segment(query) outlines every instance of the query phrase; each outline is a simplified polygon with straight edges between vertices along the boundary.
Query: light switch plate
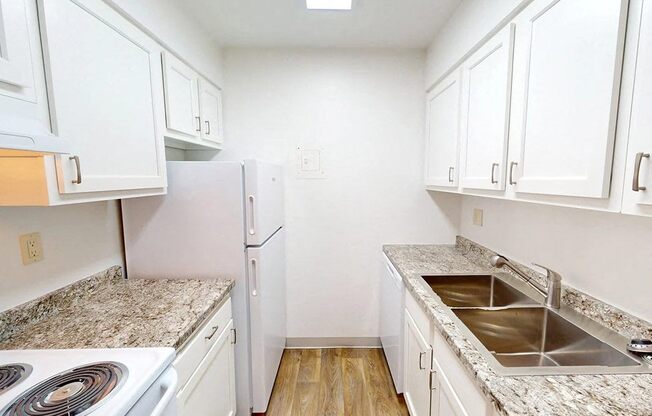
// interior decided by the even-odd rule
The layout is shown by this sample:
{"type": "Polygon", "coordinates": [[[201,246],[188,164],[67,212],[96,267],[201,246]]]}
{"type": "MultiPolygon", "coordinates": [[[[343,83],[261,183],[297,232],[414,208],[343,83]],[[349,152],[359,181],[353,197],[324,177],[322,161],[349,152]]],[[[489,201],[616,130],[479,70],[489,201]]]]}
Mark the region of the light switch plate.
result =
{"type": "Polygon", "coordinates": [[[473,224],[477,226],[483,226],[483,210],[481,209],[475,208],[473,211],[473,224]]]}
{"type": "Polygon", "coordinates": [[[28,265],[33,263],[38,262],[43,260],[43,252],[40,233],[36,232],[36,233],[25,234],[20,236],[19,240],[20,244],[22,261],[24,265],[28,265]]]}
{"type": "Polygon", "coordinates": [[[323,162],[323,153],[322,149],[316,148],[305,148],[300,146],[296,148],[297,162],[297,178],[304,179],[325,179],[325,172],[323,162]]]}

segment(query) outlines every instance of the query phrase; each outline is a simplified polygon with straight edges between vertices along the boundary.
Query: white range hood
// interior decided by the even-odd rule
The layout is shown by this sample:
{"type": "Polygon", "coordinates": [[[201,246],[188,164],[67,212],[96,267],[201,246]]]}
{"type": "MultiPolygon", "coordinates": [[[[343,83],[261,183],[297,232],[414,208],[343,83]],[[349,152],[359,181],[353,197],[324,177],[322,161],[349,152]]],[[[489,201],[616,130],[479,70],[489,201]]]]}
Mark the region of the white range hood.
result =
{"type": "Polygon", "coordinates": [[[70,141],[52,134],[44,128],[42,124],[34,120],[22,118],[4,116],[0,114],[0,150],[12,150],[29,151],[41,153],[70,153],[70,141]]]}

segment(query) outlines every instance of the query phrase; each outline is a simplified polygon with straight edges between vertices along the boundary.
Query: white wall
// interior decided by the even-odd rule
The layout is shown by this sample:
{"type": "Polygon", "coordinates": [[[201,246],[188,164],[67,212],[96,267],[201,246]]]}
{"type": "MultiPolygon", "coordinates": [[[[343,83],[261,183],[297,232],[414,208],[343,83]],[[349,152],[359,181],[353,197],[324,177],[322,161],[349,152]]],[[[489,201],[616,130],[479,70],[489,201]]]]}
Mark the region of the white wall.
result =
{"type": "Polygon", "coordinates": [[[202,30],[198,22],[186,11],[182,1],[176,0],[108,0],[115,4],[160,39],[166,46],[179,55],[203,75],[220,86],[223,84],[222,49],[215,41],[202,30]]]}
{"type": "MultiPolygon", "coordinates": [[[[0,208],[0,311],[4,310],[117,264],[123,264],[121,226],[116,202],[97,203],[53,208],[0,208]],[[20,234],[37,231],[42,233],[45,257],[43,262],[25,266],[21,263],[18,240],[20,234]]],[[[185,14],[181,3],[174,0],[115,0],[116,4],[133,18],[139,21],[204,75],[218,84],[222,83],[222,60],[220,47],[201,31],[192,18],[185,14]]]]}
{"type": "Polygon", "coordinates": [[[0,311],[7,309],[117,264],[123,264],[122,253],[121,230],[119,226],[119,213],[116,202],[101,202],[64,207],[0,208],[0,263],[1,267],[0,282],[0,311]],[[24,266],[22,263],[19,242],[19,235],[40,231],[43,245],[44,261],[24,266]]]}
{"type": "Polygon", "coordinates": [[[423,77],[424,55],[420,51],[318,50],[267,50],[227,49],[225,53],[225,149],[217,159],[258,158],[284,164],[286,169],[287,250],[288,262],[288,337],[378,337],[378,283],[382,243],[453,243],[456,231],[460,206],[456,197],[437,195],[432,199],[423,189],[422,170],[424,111],[423,77]],[[299,145],[324,149],[326,180],[302,180],[295,177],[295,148],[299,145]]]}
{"type": "Polygon", "coordinates": [[[652,322],[652,305],[650,301],[650,293],[652,270],[652,245],[649,240],[652,230],[652,219],[609,213],[472,197],[464,197],[461,224],[462,235],[523,263],[536,262],[547,266],[561,273],[566,283],[596,297],[652,322]],[[472,225],[473,208],[484,209],[484,226],[480,227],[472,225]]]}
{"type": "Polygon", "coordinates": [[[427,89],[444,74],[469,51],[498,25],[505,17],[532,0],[464,0],[446,24],[435,37],[428,49],[426,67],[425,85],[427,89]]]}

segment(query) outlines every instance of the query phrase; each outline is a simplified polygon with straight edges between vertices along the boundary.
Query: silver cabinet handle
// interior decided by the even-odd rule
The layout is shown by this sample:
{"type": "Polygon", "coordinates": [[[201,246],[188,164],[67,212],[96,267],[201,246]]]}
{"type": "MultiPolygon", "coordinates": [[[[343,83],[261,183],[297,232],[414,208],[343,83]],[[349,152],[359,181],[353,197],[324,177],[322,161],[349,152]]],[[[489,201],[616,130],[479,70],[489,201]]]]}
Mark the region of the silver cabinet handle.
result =
{"type": "Polygon", "coordinates": [[[429,382],[430,386],[429,386],[431,391],[437,389],[437,381],[436,383],[437,372],[436,370],[432,370],[431,369],[429,382]]]}
{"type": "Polygon", "coordinates": [[[201,118],[199,116],[195,116],[195,118],[197,122],[197,126],[196,130],[197,132],[201,132],[201,118]]]}
{"type": "Polygon", "coordinates": [[[217,325],[211,328],[212,333],[211,331],[210,335],[209,335],[204,338],[207,340],[211,340],[216,333],[219,328],[219,326],[217,325]]]}
{"type": "Polygon", "coordinates": [[[497,163],[492,163],[491,168],[491,183],[493,184],[497,184],[498,182],[499,181],[495,179],[495,172],[496,168],[500,165],[497,163]]]}
{"type": "Polygon", "coordinates": [[[82,182],[82,176],[80,164],[80,160],[79,156],[75,155],[76,156],[71,156],[70,155],[69,160],[73,160],[75,162],[76,172],[76,179],[72,180],[73,185],[74,184],[81,184],[82,182]]]}
{"type": "Polygon", "coordinates": [[[448,175],[448,179],[449,183],[453,183],[454,181],[453,175],[454,169],[454,167],[449,167],[448,175]]]}
{"type": "Polygon", "coordinates": [[[518,163],[512,161],[510,164],[509,180],[509,184],[512,185],[516,185],[517,183],[513,178],[514,167],[518,166],[518,163]]]}
{"type": "Polygon", "coordinates": [[[419,369],[421,370],[425,370],[425,365],[424,367],[422,363],[423,359],[424,355],[425,357],[426,352],[420,352],[419,355],[419,369]]]}
{"type": "Polygon", "coordinates": [[[633,178],[632,189],[634,192],[645,191],[647,187],[639,185],[639,181],[642,159],[645,158],[649,158],[651,154],[642,152],[638,152],[636,155],[635,160],[634,173],[633,178]]]}
{"type": "Polygon", "coordinates": [[[258,293],[257,292],[257,261],[256,259],[252,259],[250,260],[251,266],[251,273],[252,289],[252,293],[251,291],[252,296],[256,297],[258,293]]]}
{"type": "Polygon", "coordinates": [[[251,194],[248,198],[250,205],[250,221],[249,234],[251,235],[255,235],[255,197],[251,194]]]}
{"type": "Polygon", "coordinates": [[[206,126],[206,130],[205,134],[208,135],[210,135],[211,130],[210,125],[210,121],[208,120],[205,121],[206,126]]]}
{"type": "Polygon", "coordinates": [[[236,328],[232,328],[231,330],[233,335],[232,344],[236,344],[237,342],[237,333],[236,328]]]}

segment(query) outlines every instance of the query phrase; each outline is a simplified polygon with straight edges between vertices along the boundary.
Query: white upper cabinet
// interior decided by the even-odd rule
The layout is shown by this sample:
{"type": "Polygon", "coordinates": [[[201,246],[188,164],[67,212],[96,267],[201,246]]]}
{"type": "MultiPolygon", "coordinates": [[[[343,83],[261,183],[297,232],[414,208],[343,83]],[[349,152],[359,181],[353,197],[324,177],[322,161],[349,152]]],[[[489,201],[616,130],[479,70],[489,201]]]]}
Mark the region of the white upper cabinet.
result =
{"type": "Polygon", "coordinates": [[[23,97],[30,100],[35,101],[33,67],[31,48],[36,45],[31,45],[28,23],[27,4],[26,0],[0,0],[0,93],[23,97]]]}
{"type": "Polygon", "coordinates": [[[425,172],[425,186],[458,187],[458,164],[459,142],[460,112],[460,90],[461,86],[460,71],[456,69],[436,86],[427,96],[427,124],[426,128],[427,134],[425,172]]]}
{"type": "Polygon", "coordinates": [[[511,131],[518,154],[518,176],[516,192],[597,198],[607,198],[609,192],[624,38],[628,0],[535,0],[516,19],[516,36],[511,131]]]}
{"type": "Polygon", "coordinates": [[[199,101],[200,103],[202,127],[201,134],[202,139],[208,141],[220,144],[223,142],[222,115],[222,97],[221,90],[202,79],[199,84],[199,101]]]}
{"type": "Polygon", "coordinates": [[[200,76],[197,72],[170,53],[164,52],[163,58],[166,120],[167,130],[165,134],[168,146],[184,149],[220,149],[223,142],[222,113],[222,99],[221,90],[200,76]]]}
{"type": "Polygon", "coordinates": [[[198,75],[193,70],[170,53],[164,53],[162,56],[163,61],[165,89],[166,124],[168,130],[174,133],[196,138],[200,138],[201,124],[199,111],[198,92],[198,75]]]}
{"type": "Polygon", "coordinates": [[[508,25],[465,61],[462,67],[462,109],[461,113],[462,169],[461,187],[466,188],[504,190],[509,129],[509,115],[511,95],[511,77],[513,50],[514,25],[508,25]]]}
{"type": "Polygon", "coordinates": [[[164,116],[159,45],[101,0],[40,0],[38,4],[41,15],[41,33],[44,44],[46,75],[54,132],[71,140],[74,155],[57,157],[57,174],[60,193],[67,194],[159,188],[166,187],[164,144],[163,140],[164,116]]]}
{"type": "Polygon", "coordinates": [[[652,215],[652,161],[649,157],[652,153],[652,0],[639,0],[632,2],[633,16],[637,18],[630,24],[633,34],[628,38],[633,40],[627,52],[625,66],[631,65],[631,71],[626,71],[624,79],[628,82],[626,87],[633,87],[630,100],[622,105],[630,105],[629,120],[622,120],[622,129],[628,129],[629,141],[622,210],[627,213],[646,215],[652,215]]]}

